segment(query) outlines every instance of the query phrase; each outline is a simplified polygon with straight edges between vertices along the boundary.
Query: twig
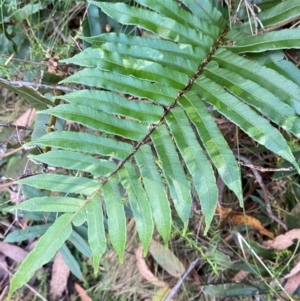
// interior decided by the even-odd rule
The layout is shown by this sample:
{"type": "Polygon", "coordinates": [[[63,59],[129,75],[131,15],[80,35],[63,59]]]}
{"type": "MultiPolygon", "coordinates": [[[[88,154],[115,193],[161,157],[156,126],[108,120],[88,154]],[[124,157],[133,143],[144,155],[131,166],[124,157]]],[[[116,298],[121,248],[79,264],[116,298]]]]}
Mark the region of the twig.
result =
{"type": "Polygon", "coordinates": [[[35,88],[40,89],[38,88],[44,89],[48,89],[53,90],[51,89],[58,90],[68,92],[72,92],[77,91],[77,89],[73,89],[65,86],[55,85],[50,85],[37,83],[33,82],[17,81],[11,81],[0,78],[0,82],[5,83],[5,84],[17,87],[29,87],[34,89],[35,88]]]}
{"type": "Polygon", "coordinates": [[[266,168],[259,166],[251,164],[246,163],[239,161],[238,163],[241,165],[248,167],[252,169],[255,169],[260,171],[261,172],[268,172],[285,171],[291,171],[295,168],[291,167],[283,168],[266,168]]]}
{"type": "Polygon", "coordinates": [[[189,267],[185,272],[182,277],[173,288],[168,295],[165,300],[166,301],[170,301],[172,298],[177,292],[181,285],[185,279],[189,274],[195,266],[199,260],[199,258],[198,258],[192,262],[189,267]]]}
{"type": "Polygon", "coordinates": [[[268,192],[268,191],[263,181],[261,176],[258,171],[254,168],[252,162],[247,158],[241,155],[239,155],[235,154],[236,158],[245,162],[252,172],[262,190],[263,194],[263,196],[266,207],[267,212],[270,218],[277,222],[279,224],[287,231],[288,229],[285,223],[276,216],[274,214],[272,211],[269,199],[268,192]]]}

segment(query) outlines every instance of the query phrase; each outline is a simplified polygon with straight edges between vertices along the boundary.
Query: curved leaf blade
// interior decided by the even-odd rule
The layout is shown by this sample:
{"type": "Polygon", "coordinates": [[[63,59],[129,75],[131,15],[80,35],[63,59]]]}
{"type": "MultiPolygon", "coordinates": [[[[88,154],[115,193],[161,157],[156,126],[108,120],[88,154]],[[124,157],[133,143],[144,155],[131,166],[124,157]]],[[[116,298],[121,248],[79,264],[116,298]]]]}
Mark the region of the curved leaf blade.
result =
{"type": "Polygon", "coordinates": [[[184,73],[178,71],[154,62],[143,59],[138,59],[130,57],[130,52],[127,56],[123,54],[122,55],[115,52],[99,48],[89,48],[67,60],[64,60],[64,62],[76,64],[80,66],[93,68],[98,67],[100,70],[113,72],[117,74],[131,76],[136,78],[166,85],[178,89],[183,89],[188,82],[188,76],[184,73]]]}
{"type": "Polygon", "coordinates": [[[24,241],[44,234],[51,225],[52,224],[46,224],[42,225],[37,225],[29,226],[28,228],[24,229],[19,229],[12,232],[8,234],[5,238],[3,242],[7,243],[18,242],[24,241]]]}
{"type": "Polygon", "coordinates": [[[106,160],[100,159],[95,158],[91,156],[71,151],[61,150],[51,151],[38,155],[28,155],[27,157],[30,159],[47,164],[50,166],[61,167],[66,168],[72,170],[78,170],[87,172],[97,176],[108,176],[115,170],[116,166],[114,163],[106,160]]]}
{"type": "Polygon", "coordinates": [[[45,212],[66,212],[73,213],[80,209],[84,205],[85,201],[81,199],[69,197],[57,196],[45,196],[43,197],[38,197],[29,199],[12,208],[11,210],[20,210],[38,212],[40,211],[45,212]]]}
{"type": "Polygon", "coordinates": [[[40,112],[41,114],[45,113],[59,117],[66,120],[76,121],[76,122],[93,129],[105,132],[111,134],[138,141],[144,138],[144,136],[148,133],[148,129],[147,125],[124,119],[119,118],[113,115],[105,113],[85,105],[62,104],[53,108],[40,112]]]}
{"type": "Polygon", "coordinates": [[[235,72],[239,74],[245,78],[249,79],[270,91],[293,108],[298,115],[300,114],[300,104],[298,100],[300,97],[300,88],[296,84],[285,77],[281,75],[275,71],[269,68],[262,66],[255,61],[246,59],[223,48],[216,51],[212,59],[218,62],[221,67],[235,72]]]}
{"type": "Polygon", "coordinates": [[[92,154],[100,154],[106,156],[111,156],[116,159],[123,160],[132,152],[133,148],[130,144],[118,141],[108,138],[96,136],[88,133],[78,132],[55,132],[49,133],[29,143],[25,144],[27,146],[37,145],[44,146],[56,147],[79,152],[84,152],[92,154]]]}
{"type": "Polygon", "coordinates": [[[210,157],[217,169],[219,174],[224,182],[235,194],[239,200],[242,207],[243,205],[243,200],[240,175],[240,170],[235,158],[227,143],[212,117],[208,112],[206,107],[202,100],[196,95],[195,91],[191,90],[181,98],[180,97],[179,102],[186,112],[191,121],[193,122],[197,129],[198,133],[207,153],[210,157]]]}
{"type": "Polygon", "coordinates": [[[173,102],[176,97],[177,93],[176,89],[159,84],[155,83],[150,83],[149,81],[141,80],[135,78],[111,73],[111,72],[102,71],[97,68],[86,68],[86,69],[79,71],[65,80],[61,81],[61,83],[73,82],[87,85],[132,95],[139,97],[146,98],[152,100],[161,105],[169,105],[173,102]]]}
{"type": "Polygon", "coordinates": [[[192,201],[190,191],[190,185],[187,179],[183,169],[174,144],[172,141],[170,134],[165,126],[162,125],[155,130],[151,135],[151,138],[161,163],[162,169],[166,179],[174,205],[178,215],[184,224],[184,228],[183,232],[185,232],[187,228],[191,207],[192,201]]]}
{"type": "Polygon", "coordinates": [[[108,218],[108,226],[110,238],[112,244],[115,251],[117,252],[120,262],[123,263],[124,259],[124,254],[126,242],[126,218],[125,214],[124,205],[122,202],[122,198],[120,194],[119,189],[118,183],[115,177],[113,177],[103,186],[102,190],[106,206],[106,210],[108,218]]]}
{"type": "Polygon", "coordinates": [[[155,222],[156,227],[159,233],[162,237],[164,241],[166,246],[167,246],[171,231],[171,227],[172,223],[170,205],[166,194],[165,189],[161,181],[159,172],[158,171],[153,158],[153,154],[149,145],[144,145],[139,149],[135,155],[135,159],[137,163],[141,173],[144,186],[149,199],[152,210],[153,218],[155,222]]]}
{"type": "Polygon", "coordinates": [[[167,115],[166,120],[177,146],[192,177],[195,188],[198,194],[201,206],[201,210],[205,218],[206,227],[205,228],[204,235],[206,235],[208,231],[214,215],[218,199],[218,189],[215,178],[214,172],[211,165],[198,142],[193,130],[190,125],[186,116],[181,108],[177,107],[167,115]]]}
{"type": "Polygon", "coordinates": [[[55,222],[39,240],[34,248],[25,259],[11,280],[10,286],[10,290],[8,295],[8,299],[11,298],[12,294],[19,288],[26,284],[33,276],[35,271],[39,269],[43,265],[50,261],[58,250],[59,250],[70,235],[72,231],[71,223],[73,218],[73,214],[65,213],[56,220],[55,222]]]}
{"type": "Polygon", "coordinates": [[[56,174],[40,174],[35,176],[27,177],[16,182],[19,184],[24,184],[42,189],[53,191],[63,192],[68,193],[76,193],[80,194],[91,195],[99,189],[100,185],[98,181],[82,177],[81,178],[62,175],[56,174]]]}
{"type": "Polygon", "coordinates": [[[134,25],[138,26],[146,30],[159,35],[163,38],[172,40],[176,42],[185,43],[196,46],[200,46],[208,49],[213,45],[214,41],[211,37],[204,35],[200,32],[190,27],[181,24],[167,17],[161,15],[155,12],[135,7],[131,7],[123,3],[116,3],[118,4],[111,3],[97,2],[89,0],[89,2],[101,8],[107,15],[123,24],[134,25]]]}
{"type": "Polygon", "coordinates": [[[103,213],[101,203],[99,196],[95,196],[86,204],[86,211],[88,226],[88,241],[92,251],[93,264],[94,270],[94,274],[97,274],[101,258],[104,253],[106,249],[106,239],[104,226],[103,219],[103,213]]]}
{"type": "Polygon", "coordinates": [[[112,114],[120,115],[134,119],[142,122],[151,123],[157,123],[160,119],[164,112],[163,108],[159,106],[153,104],[140,102],[134,102],[129,100],[114,93],[104,91],[94,90],[82,90],[60,96],[59,98],[67,101],[74,104],[80,104],[85,105],[104,112],[112,114]]]}
{"type": "Polygon", "coordinates": [[[203,76],[201,76],[201,80],[196,80],[197,90],[208,102],[215,106],[218,111],[226,116],[230,120],[237,125],[251,137],[264,146],[293,164],[298,171],[300,171],[300,169],[286,141],[282,136],[279,131],[275,128],[266,120],[249,107],[230,94],[225,91],[222,87],[203,76]]]}
{"type": "Polygon", "coordinates": [[[251,52],[249,53],[263,52],[268,50],[289,49],[293,48],[298,49],[300,48],[300,42],[299,44],[300,34],[300,28],[295,28],[291,29],[286,29],[278,31],[268,32],[261,35],[255,36],[249,35],[246,39],[244,34],[243,37],[244,38],[233,41],[233,45],[227,48],[231,51],[236,53],[240,53],[251,52]]]}
{"type": "Polygon", "coordinates": [[[288,105],[282,101],[272,93],[258,84],[241,76],[238,74],[222,68],[218,68],[216,62],[210,62],[204,70],[204,75],[221,86],[226,87],[233,94],[241,98],[249,104],[255,109],[259,111],[267,117],[287,131],[293,133],[296,137],[300,138],[300,118],[296,115],[294,110],[288,105]]]}
{"type": "Polygon", "coordinates": [[[125,188],[128,194],[128,197],[133,214],[136,223],[136,227],[139,234],[139,237],[143,245],[144,255],[148,254],[147,253],[153,233],[153,223],[151,209],[150,205],[142,186],[138,179],[138,178],[133,166],[129,163],[126,163],[122,169],[120,169],[119,174],[123,187],[125,188]]]}

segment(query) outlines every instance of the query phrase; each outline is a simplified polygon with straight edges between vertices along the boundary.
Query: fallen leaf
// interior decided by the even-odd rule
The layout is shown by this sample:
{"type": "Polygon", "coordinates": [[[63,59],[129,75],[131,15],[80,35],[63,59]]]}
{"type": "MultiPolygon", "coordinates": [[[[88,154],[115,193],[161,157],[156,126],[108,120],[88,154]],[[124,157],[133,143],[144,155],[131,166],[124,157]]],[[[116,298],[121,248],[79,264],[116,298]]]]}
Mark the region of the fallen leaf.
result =
{"type": "Polygon", "coordinates": [[[236,214],[232,216],[230,220],[234,225],[246,225],[251,227],[257,230],[261,234],[267,236],[271,238],[274,238],[274,234],[263,227],[263,226],[259,220],[251,216],[247,215],[240,214],[236,214]]]}
{"type": "MultiPolygon", "coordinates": [[[[170,292],[172,290],[168,287],[163,287],[165,288],[162,288],[156,292],[156,293],[153,297],[151,301],[164,301],[170,292]]],[[[175,299],[171,299],[171,301],[173,300],[175,299]]]]}
{"type": "Polygon", "coordinates": [[[293,240],[298,239],[300,239],[300,229],[295,229],[291,230],[282,235],[277,236],[273,241],[274,242],[269,243],[268,246],[277,250],[282,250],[286,249],[292,245],[294,244],[293,240]]]}
{"type": "Polygon", "coordinates": [[[50,285],[50,295],[52,300],[58,300],[66,289],[67,287],[67,283],[70,272],[70,271],[64,260],[59,252],[57,252],[54,261],[52,268],[51,278],[50,285]]]}
{"type": "Polygon", "coordinates": [[[285,294],[283,292],[282,298],[284,299],[277,299],[277,301],[282,300],[289,299],[287,295],[288,294],[291,295],[292,294],[295,292],[300,284],[300,272],[297,273],[288,279],[284,286],[285,291],[287,294],[285,294]]]}
{"type": "Polygon", "coordinates": [[[6,256],[17,262],[19,262],[23,261],[28,254],[29,253],[25,251],[21,248],[17,246],[11,244],[0,242],[0,252],[6,256]]]}
{"type": "Polygon", "coordinates": [[[76,282],[74,286],[75,288],[75,289],[82,301],[93,301],[92,298],[89,297],[84,289],[85,288],[83,288],[77,283],[76,282]]]}
{"type": "Polygon", "coordinates": [[[171,275],[177,278],[180,278],[181,276],[185,271],[185,269],[183,265],[180,261],[174,254],[173,252],[168,249],[167,249],[161,244],[153,240],[152,240],[150,244],[149,251],[158,264],[171,275]]]}
{"type": "Polygon", "coordinates": [[[222,221],[227,218],[228,215],[232,212],[232,208],[226,208],[222,206],[219,204],[217,204],[216,212],[219,216],[221,221],[222,221]]]}
{"type": "Polygon", "coordinates": [[[164,282],[158,279],[150,270],[147,265],[145,260],[143,256],[143,251],[142,246],[139,246],[135,253],[137,262],[137,266],[141,275],[148,281],[154,285],[160,287],[167,287],[168,285],[164,282]]]}

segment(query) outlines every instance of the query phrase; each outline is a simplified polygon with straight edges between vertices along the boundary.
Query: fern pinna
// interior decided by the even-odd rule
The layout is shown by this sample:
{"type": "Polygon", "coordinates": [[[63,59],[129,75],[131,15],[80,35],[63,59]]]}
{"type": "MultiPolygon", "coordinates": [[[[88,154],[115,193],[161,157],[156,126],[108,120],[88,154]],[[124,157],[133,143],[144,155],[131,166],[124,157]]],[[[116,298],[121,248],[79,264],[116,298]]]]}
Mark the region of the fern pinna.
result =
{"type": "Polygon", "coordinates": [[[294,81],[292,75],[284,72],[279,59],[274,59],[273,52],[268,53],[269,59],[274,62],[268,68],[260,61],[239,55],[246,52],[258,53],[286,48],[299,48],[300,28],[268,32],[268,28],[275,28],[279,24],[293,18],[292,13],[282,13],[284,6],[299,8],[298,0],[289,0],[272,6],[258,15],[267,32],[252,37],[247,26],[230,29],[230,17],[215,1],[203,0],[135,0],[136,6],[130,6],[126,4],[90,1],[91,5],[97,6],[106,14],[122,24],[135,26],[140,29],[141,37],[120,33],[106,33],[93,37],[81,37],[92,46],[71,58],[63,61],[85,67],[62,82],[74,83],[90,87],[58,97],[65,102],[38,113],[49,114],[61,119],[73,121],[86,127],[87,132],[55,131],[32,141],[28,145],[48,146],[56,150],[29,157],[36,161],[78,172],[77,176],[54,174],[44,174],[22,179],[18,183],[57,192],[56,196],[47,196],[31,198],[14,208],[29,211],[42,211],[62,213],[47,230],[15,274],[11,282],[10,295],[18,288],[26,283],[37,269],[52,258],[72,233],[74,227],[87,223],[89,243],[96,273],[107,244],[103,218],[107,219],[107,228],[111,243],[122,261],[126,242],[126,222],[124,205],[129,204],[146,255],[155,226],[167,245],[172,225],[171,208],[174,207],[186,230],[193,200],[191,190],[197,194],[206,223],[205,234],[210,227],[218,199],[215,170],[229,189],[233,191],[242,206],[243,200],[239,165],[216,123],[209,108],[216,110],[266,148],[288,161],[299,171],[299,167],[286,141],[278,129],[279,127],[296,136],[300,137],[300,88],[294,81]]]}

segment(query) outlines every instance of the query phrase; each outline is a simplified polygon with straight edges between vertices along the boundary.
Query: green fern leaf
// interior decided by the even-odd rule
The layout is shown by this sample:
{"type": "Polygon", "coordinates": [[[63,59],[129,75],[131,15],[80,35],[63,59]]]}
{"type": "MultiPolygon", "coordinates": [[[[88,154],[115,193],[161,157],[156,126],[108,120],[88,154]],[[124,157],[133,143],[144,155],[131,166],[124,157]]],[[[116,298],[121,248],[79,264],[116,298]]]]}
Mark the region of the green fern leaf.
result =
{"type": "Polygon", "coordinates": [[[48,146],[70,150],[83,152],[93,154],[100,154],[106,156],[112,156],[112,157],[120,160],[124,159],[133,151],[133,147],[131,145],[108,138],[104,137],[98,137],[96,140],[94,135],[88,133],[74,132],[53,132],[41,137],[33,142],[27,143],[26,146],[38,145],[43,146],[48,146]]]}
{"type": "Polygon", "coordinates": [[[184,225],[184,232],[186,231],[190,214],[192,201],[190,191],[190,186],[180,162],[175,146],[171,139],[169,132],[165,126],[160,126],[157,130],[152,133],[151,138],[152,140],[162,167],[163,172],[165,176],[175,208],[184,225]]]}
{"type": "Polygon", "coordinates": [[[110,237],[111,242],[113,246],[119,257],[121,264],[124,260],[124,254],[126,242],[126,218],[125,214],[124,205],[121,200],[122,200],[119,190],[118,183],[115,177],[112,177],[102,189],[103,195],[105,202],[106,207],[106,211],[108,218],[108,226],[110,237]]]}
{"type": "Polygon", "coordinates": [[[106,243],[104,226],[103,221],[103,215],[101,203],[99,196],[94,196],[87,204],[86,208],[86,212],[88,224],[88,239],[92,252],[94,271],[95,274],[97,274],[100,261],[101,258],[106,249],[106,243]]]}
{"type": "Polygon", "coordinates": [[[223,136],[212,117],[207,111],[205,104],[201,101],[194,91],[190,90],[184,97],[179,100],[179,102],[186,111],[188,116],[195,125],[206,150],[211,159],[215,165],[223,181],[236,195],[239,200],[241,205],[243,204],[242,190],[241,186],[240,171],[234,156],[223,136]]]}
{"type": "Polygon", "coordinates": [[[153,218],[155,222],[158,231],[164,240],[166,246],[170,237],[171,227],[171,212],[169,202],[163,185],[160,180],[160,176],[154,161],[153,155],[151,149],[148,145],[145,145],[139,149],[135,155],[135,159],[137,163],[140,170],[144,186],[149,200],[151,200],[150,204],[152,209],[153,218]]]}
{"type": "Polygon", "coordinates": [[[205,221],[206,225],[205,230],[205,235],[210,227],[210,226],[217,203],[218,197],[218,189],[216,185],[215,176],[211,165],[201,147],[197,141],[196,135],[190,130],[190,125],[187,119],[187,117],[181,109],[177,107],[165,118],[167,122],[176,144],[191,175],[193,180],[194,185],[199,197],[202,210],[205,217],[205,221]]]}
{"type": "Polygon", "coordinates": [[[117,165],[112,162],[105,160],[97,159],[91,156],[85,154],[62,150],[58,150],[54,152],[48,152],[43,154],[37,155],[28,155],[28,158],[37,161],[47,164],[51,166],[60,167],[69,169],[82,171],[90,173],[96,176],[109,176],[115,169],[117,165]]]}
{"type": "Polygon", "coordinates": [[[29,199],[27,202],[20,203],[19,205],[13,207],[11,210],[21,210],[39,212],[37,211],[52,212],[66,212],[73,213],[80,209],[80,208],[84,206],[84,200],[76,198],[68,197],[61,197],[63,196],[57,197],[46,196],[44,197],[38,197],[29,199]]]}
{"type": "MultiPolygon", "coordinates": [[[[18,209],[70,212],[59,217],[40,240],[35,251],[29,255],[13,278],[10,294],[24,283],[42,263],[50,259],[68,238],[82,252],[88,256],[92,252],[94,271],[98,269],[100,259],[106,249],[106,236],[103,222],[106,214],[109,241],[123,262],[126,242],[126,220],[124,204],[131,208],[136,226],[146,256],[155,226],[167,246],[172,226],[171,202],[183,224],[183,231],[186,231],[193,201],[200,201],[206,224],[204,233],[208,234],[218,199],[218,191],[213,166],[229,189],[233,191],[243,207],[243,197],[239,166],[233,153],[217,125],[210,110],[211,105],[251,137],[274,153],[283,157],[300,170],[287,143],[277,127],[300,138],[300,90],[297,79],[300,75],[298,68],[291,68],[284,72],[279,59],[269,58],[271,51],[264,60],[260,54],[239,56],[236,52],[261,52],[294,47],[299,49],[299,29],[280,30],[253,37],[249,35],[249,21],[233,30],[226,27],[229,20],[226,13],[212,0],[184,0],[180,2],[171,0],[137,0],[138,7],[130,6],[123,3],[90,2],[124,25],[134,25],[140,29],[141,36],[127,35],[123,33],[105,33],[98,36],[82,38],[92,46],[64,62],[85,67],[61,82],[74,83],[93,87],[57,97],[68,102],[42,112],[84,125],[90,132],[55,131],[28,143],[26,147],[38,146],[52,148],[51,152],[29,157],[34,160],[54,166],[79,171],[77,177],[64,175],[44,174],[22,179],[18,183],[52,191],[79,194],[78,199],[66,197],[34,197],[17,206],[18,209]],[[72,229],[71,225],[86,229],[87,220],[89,248],[84,238],[72,229]],[[37,263],[29,267],[35,257],[31,254],[37,255],[37,263]],[[92,178],[84,178],[87,171],[92,178]],[[225,43],[233,40],[232,47],[225,43]]],[[[258,15],[264,24],[270,26],[290,22],[295,16],[289,5],[298,10],[298,0],[289,0],[265,9],[258,15]]]]}
{"type": "Polygon", "coordinates": [[[81,177],[72,177],[63,175],[55,174],[41,174],[22,179],[17,182],[19,184],[24,184],[42,189],[61,192],[70,193],[75,193],[89,195],[93,194],[99,187],[99,183],[95,180],[85,178],[81,177]]]}
{"type": "Polygon", "coordinates": [[[65,213],[56,220],[55,222],[40,239],[37,243],[35,247],[24,260],[12,279],[10,285],[10,290],[8,296],[8,300],[16,290],[21,287],[29,281],[33,276],[35,271],[39,269],[43,264],[45,264],[51,260],[55,254],[61,247],[71,234],[72,230],[71,222],[73,217],[70,213],[65,213]]]}
{"type": "Polygon", "coordinates": [[[142,243],[144,251],[144,257],[147,253],[153,233],[153,223],[151,209],[149,202],[145,194],[141,184],[137,178],[137,176],[133,166],[129,163],[126,163],[124,168],[120,169],[119,174],[121,182],[128,194],[128,197],[133,214],[136,223],[136,227],[139,234],[139,237],[142,243]]]}

